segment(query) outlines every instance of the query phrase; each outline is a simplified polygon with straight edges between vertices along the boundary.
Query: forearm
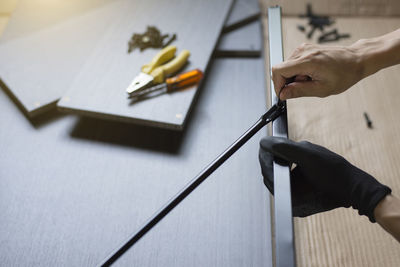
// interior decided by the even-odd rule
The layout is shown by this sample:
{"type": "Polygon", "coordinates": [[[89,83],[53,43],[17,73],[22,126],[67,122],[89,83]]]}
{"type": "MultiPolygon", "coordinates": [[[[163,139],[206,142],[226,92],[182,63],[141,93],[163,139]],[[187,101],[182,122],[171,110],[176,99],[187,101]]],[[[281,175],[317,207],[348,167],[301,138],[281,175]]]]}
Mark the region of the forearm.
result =
{"type": "Polygon", "coordinates": [[[361,68],[362,79],[384,68],[392,66],[400,63],[400,29],[399,29],[385,35],[369,39],[362,39],[358,41],[349,47],[358,55],[361,68]]]}
{"type": "Polygon", "coordinates": [[[393,195],[389,194],[384,199],[379,202],[374,211],[374,215],[377,222],[389,233],[400,242],[400,200],[393,195]]]}

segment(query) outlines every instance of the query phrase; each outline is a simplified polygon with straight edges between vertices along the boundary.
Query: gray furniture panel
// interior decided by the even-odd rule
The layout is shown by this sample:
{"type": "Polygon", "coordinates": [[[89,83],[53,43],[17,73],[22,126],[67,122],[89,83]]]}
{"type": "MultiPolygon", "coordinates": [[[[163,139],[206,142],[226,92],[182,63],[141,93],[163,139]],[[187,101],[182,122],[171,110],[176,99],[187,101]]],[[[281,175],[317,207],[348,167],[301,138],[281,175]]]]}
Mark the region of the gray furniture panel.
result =
{"type": "MultiPolygon", "coordinates": [[[[185,131],[179,132],[102,120],[62,115],[56,112],[49,112],[29,123],[3,90],[0,90],[0,128],[5,130],[0,131],[0,242],[0,262],[5,266],[92,266],[98,264],[101,260],[207,164],[250,126],[266,110],[263,59],[220,59],[213,62],[185,131]]],[[[258,162],[258,143],[264,131],[253,138],[206,181],[197,190],[119,260],[116,266],[272,266],[268,193],[263,184],[258,162]]]]}
{"type": "MultiPolygon", "coordinates": [[[[218,45],[214,54],[215,57],[259,57],[262,53],[262,42],[263,44],[262,35],[263,37],[262,30],[261,19],[260,19],[229,32],[224,32],[220,37],[218,45]]],[[[252,1],[246,0],[235,0],[226,22],[224,26],[228,26],[242,20],[259,13],[260,11],[257,0],[252,1]]]]}
{"type": "Polygon", "coordinates": [[[228,26],[239,22],[247,18],[255,15],[259,13],[260,12],[259,5],[259,1],[257,0],[236,0],[231,12],[224,26],[228,26]]]}
{"type": "Polygon", "coordinates": [[[231,0],[215,1],[211,0],[199,1],[175,0],[168,1],[150,0],[143,0],[134,2],[125,1],[123,11],[119,12],[118,17],[105,32],[104,36],[69,89],[57,104],[60,110],[75,113],[102,118],[176,129],[182,130],[197,91],[197,85],[182,90],[137,102],[127,98],[126,89],[141,69],[142,65],[149,63],[159,50],[151,49],[146,50],[141,53],[137,50],[127,55],[127,41],[133,32],[141,32],[145,30],[147,25],[154,25],[160,28],[165,33],[178,33],[177,41],[172,43],[178,47],[178,53],[185,48],[192,52],[185,70],[197,68],[205,70],[210,58],[231,5],[231,0]],[[150,9],[152,14],[149,16],[150,9]]]}
{"type": "Polygon", "coordinates": [[[261,55],[263,42],[262,37],[262,28],[261,21],[256,21],[252,23],[244,26],[231,32],[225,33],[222,35],[217,49],[218,53],[232,54],[233,57],[235,54],[242,55],[246,55],[246,51],[248,55],[261,55]]]}
{"type": "Polygon", "coordinates": [[[93,0],[83,1],[79,0],[59,1],[21,0],[12,16],[0,42],[0,78],[6,84],[9,91],[16,99],[26,113],[30,116],[35,116],[55,106],[56,102],[68,88],[91,52],[107,27],[115,20],[124,1],[100,0],[93,0]]]}

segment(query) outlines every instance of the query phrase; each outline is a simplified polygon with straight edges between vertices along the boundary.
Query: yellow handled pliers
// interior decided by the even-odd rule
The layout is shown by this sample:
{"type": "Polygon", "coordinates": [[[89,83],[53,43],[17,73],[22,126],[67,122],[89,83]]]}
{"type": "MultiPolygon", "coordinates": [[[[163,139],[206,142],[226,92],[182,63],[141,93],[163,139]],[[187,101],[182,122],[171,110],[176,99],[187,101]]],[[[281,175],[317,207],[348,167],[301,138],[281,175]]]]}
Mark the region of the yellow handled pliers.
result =
{"type": "Polygon", "coordinates": [[[126,90],[129,96],[142,90],[152,85],[157,84],[163,83],[166,77],[176,72],[184,66],[190,56],[190,52],[187,50],[183,50],[178,56],[174,58],[176,51],[176,46],[167,46],[160,51],[152,60],[150,63],[142,66],[140,74],[136,76],[132,82],[126,90]]]}

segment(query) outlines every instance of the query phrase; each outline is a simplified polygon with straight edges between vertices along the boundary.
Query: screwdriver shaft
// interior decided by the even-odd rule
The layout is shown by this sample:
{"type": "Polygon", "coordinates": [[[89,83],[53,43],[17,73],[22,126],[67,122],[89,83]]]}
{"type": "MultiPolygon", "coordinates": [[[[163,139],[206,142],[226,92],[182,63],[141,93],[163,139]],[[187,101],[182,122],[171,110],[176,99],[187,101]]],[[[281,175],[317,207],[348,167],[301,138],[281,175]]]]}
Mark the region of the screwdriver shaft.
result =
{"type": "Polygon", "coordinates": [[[244,144],[262,128],[267,124],[282,114],[285,110],[285,106],[279,107],[275,106],[269,110],[252,126],[240,137],[211,163],[204,169],[193,179],[178,193],[171,199],[149,219],[144,224],[138,231],[133,234],[119,247],[106,258],[99,266],[110,266],[133,245],[150,230],[160,221],[173,209],[193,191],[218,168],[244,144]]]}

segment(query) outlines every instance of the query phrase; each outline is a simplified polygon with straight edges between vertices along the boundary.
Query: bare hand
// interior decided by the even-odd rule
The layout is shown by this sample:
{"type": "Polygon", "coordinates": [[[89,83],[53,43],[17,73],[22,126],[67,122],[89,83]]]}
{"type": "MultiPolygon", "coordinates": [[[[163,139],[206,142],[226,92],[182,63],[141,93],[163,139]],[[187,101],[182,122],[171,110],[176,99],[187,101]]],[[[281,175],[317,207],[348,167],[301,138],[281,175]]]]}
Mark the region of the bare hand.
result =
{"type": "Polygon", "coordinates": [[[285,62],[272,67],[272,77],[277,96],[282,88],[280,99],[285,100],[291,98],[310,96],[325,97],[343,92],[362,79],[362,70],[359,57],[357,54],[357,50],[351,47],[341,46],[325,46],[310,44],[301,44],[285,62]],[[293,79],[294,81],[286,85],[288,79],[293,79]]]}

